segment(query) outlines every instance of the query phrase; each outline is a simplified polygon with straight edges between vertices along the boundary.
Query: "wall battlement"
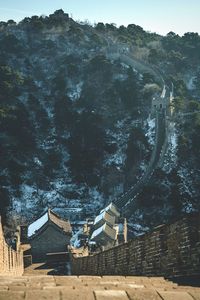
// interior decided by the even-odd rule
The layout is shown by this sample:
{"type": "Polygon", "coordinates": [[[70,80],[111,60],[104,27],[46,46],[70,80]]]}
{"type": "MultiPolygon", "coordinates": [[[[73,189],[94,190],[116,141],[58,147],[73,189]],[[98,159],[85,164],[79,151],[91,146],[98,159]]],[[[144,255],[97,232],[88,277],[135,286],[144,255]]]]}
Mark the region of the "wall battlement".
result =
{"type": "Polygon", "coordinates": [[[156,228],[151,232],[135,238],[123,244],[91,256],[79,257],[71,256],[71,260],[72,274],[79,275],[131,275],[154,276],[176,277],[177,276],[193,276],[200,275],[200,213],[186,215],[183,219],[179,220],[172,224],[160,226],[156,228]]]}
{"type": "Polygon", "coordinates": [[[23,254],[18,248],[16,252],[10,247],[8,245],[5,240],[2,227],[1,220],[1,216],[0,218],[0,275],[9,275],[18,276],[22,275],[24,270],[23,263],[23,254]]]}

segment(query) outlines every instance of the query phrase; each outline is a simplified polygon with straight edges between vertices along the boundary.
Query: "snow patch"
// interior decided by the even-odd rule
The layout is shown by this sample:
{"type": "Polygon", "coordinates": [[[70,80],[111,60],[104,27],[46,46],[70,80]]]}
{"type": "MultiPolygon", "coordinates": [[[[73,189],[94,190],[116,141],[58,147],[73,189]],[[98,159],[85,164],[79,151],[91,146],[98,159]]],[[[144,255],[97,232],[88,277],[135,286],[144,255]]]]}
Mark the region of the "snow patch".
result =
{"type": "Polygon", "coordinates": [[[42,166],[42,162],[40,161],[38,157],[34,157],[34,163],[38,165],[38,166],[42,166]]]}
{"type": "Polygon", "coordinates": [[[82,234],[83,234],[83,228],[82,228],[78,230],[72,237],[70,241],[70,243],[73,247],[77,248],[81,247],[81,241],[79,239],[79,235],[82,234]]]}
{"type": "Polygon", "coordinates": [[[69,90],[67,94],[69,98],[73,101],[75,101],[79,99],[82,91],[83,82],[81,82],[69,88],[69,90]]]}
{"type": "Polygon", "coordinates": [[[145,135],[148,139],[148,141],[150,145],[154,145],[155,143],[155,118],[151,119],[150,116],[147,120],[147,124],[148,128],[146,133],[145,135]]]}
{"type": "Polygon", "coordinates": [[[188,89],[192,91],[193,90],[195,89],[194,82],[195,76],[193,76],[187,81],[186,85],[188,89]]]}
{"type": "Polygon", "coordinates": [[[178,135],[176,131],[175,124],[173,123],[171,123],[169,129],[168,147],[167,151],[164,157],[164,161],[163,170],[168,173],[169,173],[173,167],[177,164],[177,153],[178,139],[178,135]]]}
{"type": "Polygon", "coordinates": [[[30,225],[29,224],[28,231],[28,237],[30,237],[46,223],[47,223],[48,219],[48,213],[45,213],[42,217],[37,220],[30,225]]]}

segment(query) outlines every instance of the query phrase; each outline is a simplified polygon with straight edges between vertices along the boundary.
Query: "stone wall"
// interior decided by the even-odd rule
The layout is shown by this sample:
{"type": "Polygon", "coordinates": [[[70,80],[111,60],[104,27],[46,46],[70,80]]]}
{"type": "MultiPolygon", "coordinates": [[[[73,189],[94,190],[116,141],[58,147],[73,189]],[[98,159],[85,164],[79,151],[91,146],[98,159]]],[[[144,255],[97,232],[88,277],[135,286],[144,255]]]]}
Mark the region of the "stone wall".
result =
{"type": "Polygon", "coordinates": [[[65,252],[68,250],[68,246],[70,242],[71,235],[65,234],[55,226],[53,224],[49,224],[44,231],[39,234],[34,236],[30,241],[32,258],[33,258],[33,262],[45,261],[46,259],[46,254],[48,253],[65,252]]]}
{"type": "Polygon", "coordinates": [[[5,240],[1,223],[1,217],[0,220],[0,275],[22,275],[23,273],[24,268],[23,265],[23,253],[17,249],[19,251],[15,251],[10,247],[9,247],[5,240]]]}
{"type": "Polygon", "coordinates": [[[187,215],[182,219],[170,225],[165,225],[157,227],[151,232],[131,240],[128,242],[92,256],[80,257],[71,256],[72,274],[101,275],[134,275],[157,276],[173,277],[178,276],[183,276],[200,275],[200,213],[187,215]]]}

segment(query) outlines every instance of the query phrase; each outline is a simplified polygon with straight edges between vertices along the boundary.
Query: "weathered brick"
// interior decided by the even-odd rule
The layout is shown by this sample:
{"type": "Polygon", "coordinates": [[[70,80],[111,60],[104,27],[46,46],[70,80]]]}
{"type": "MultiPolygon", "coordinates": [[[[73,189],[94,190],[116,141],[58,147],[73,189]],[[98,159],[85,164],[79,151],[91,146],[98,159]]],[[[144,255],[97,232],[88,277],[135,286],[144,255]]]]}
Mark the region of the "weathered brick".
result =
{"type": "Polygon", "coordinates": [[[192,228],[195,218],[198,219],[200,215],[198,215],[191,217],[193,223],[190,223],[190,216],[174,224],[165,226],[158,230],[132,240],[127,243],[100,253],[91,257],[84,258],[84,270],[81,262],[83,259],[72,259],[72,268],[77,273],[83,274],[84,272],[87,274],[119,274],[126,275],[131,274],[142,275],[171,275],[194,274],[192,273],[199,274],[200,267],[199,254],[200,249],[199,245],[200,241],[196,240],[196,245],[188,236],[191,227],[192,228]],[[188,223],[186,227],[185,222],[188,223]]]}
{"type": "Polygon", "coordinates": [[[159,292],[159,293],[161,296],[163,300],[193,300],[193,297],[186,292],[178,291],[173,291],[175,292],[169,291],[161,291],[163,292],[159,292]]]}
{"type": "Polygon", "coordinates": [[[25,293],[21,291],[1,291],[0,294],[0,300],[20,300],[24,299],[24,297],[25,293]]]}
{"type": "Polygon", "coordinates": [[[95,300],[94,294],[92,290],[88,291],[88,290],[83,291],[85,290],[79,289],[78,290],[74,289],[76,290],[64,291],[66,290],[61,291],[61,299],[64,300],[70,300],[74,299],[79,300],[95,300]]]}
{"type": "Polygon", "coordinates": [[[125,291],[121,290],[107,290],[105,291],[94,291],[95,295],[97,300],[103,300],[107,299],[116,300],[114,299],[119,300],[117,299],[124,300],[128,300],[128,297],[125,291]]]}
{"type": "Polygon", "coordinates": [[[196,291],[198,290],[192,290],[188,292],[195,300],[200,300],[200,290],[196,291]]]}
{"type": "Polygon", "coordinates": [[[136,289],[138,290],[127,290],[127,294],[128,294],[130,300],[148,300],[146,299],[151,300],[161,300],[161,298],[157,293],[156,291],[149,289],[142,290],[138,289],[140,290],[136,289]]]}
{"type": "Polygon", "coordinates": [[[1,216],[0,219],[0,275],[22,275],[23,273],[23,253],[19,251],[15,251],[8,246],[4,238],[1,221],[1,216]]]}
{"type": "MultiPolygon", "coordinates": [[[[60,300],[60,292],[56,290],[53,290],[53,292],[50,288],[49,290],[31,290],[26,292],[25,300],[56,300],[60,300]]],[[[15,299],[14,297],[12,300],[15,299]]]]}

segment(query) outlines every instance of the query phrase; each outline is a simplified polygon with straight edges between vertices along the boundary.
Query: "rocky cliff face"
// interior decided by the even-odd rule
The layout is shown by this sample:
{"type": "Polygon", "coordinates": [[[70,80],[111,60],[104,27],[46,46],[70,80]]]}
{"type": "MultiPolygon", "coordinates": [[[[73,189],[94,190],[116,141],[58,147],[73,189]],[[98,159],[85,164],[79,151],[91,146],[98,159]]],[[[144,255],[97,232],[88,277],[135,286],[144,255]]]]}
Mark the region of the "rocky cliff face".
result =
{"type": "MultiPolygon", "coordinates": [[[[95,214],[107,201],[111,201],[132,185],[143,172],[150,156],[154,131],[149,117],[152,95],[159,91],[159,82],[150,74],[140,72],[117,60],[110,59],[107,54],[120,49],[124,52],[129,51],[136,57],[154,63],[165,71],[167,80],[172,75],[177,87],[185,90],[191,98],[198,94],[197,86],[191,93],[182,79],[187,81],[190,74],[184,70],[182,75],[173,64],[174,56],[179,64],[177,55],[167,58],[166,41],[175,36],[165,38],[144,31],[141,27],[134,25],[122,26],[118,29],[111,24],[100,23],[95,26],[75,22],[62,11],[58,11],[48,17],[38,17],[26,18],[18,24],[0,22],[0,118],[1,128],[0,137],[1,141],[0,148],[0,193],[2,201],[1,210],[3,214],[8,210],[19,213],[27,218],[40,214],[48,206],[54,207],[66,216],[84,218],[95,214]]],[[[173,155],[169,152],[168,158],[171,162],[170,172],[165,170],[165,180],[158,186],[164,191],[172,188],[169,177],[174,167],[181,177],[181,169],[173,159],[173,155]]],[[[161,217],[173,209],[169,204],[169,199],[165,194],[159,212],[161,217]]],[[[150,210],[152,205],[147,205],[146,194],[133,219],[143,216],[143,211],[150,210]]],[[[192,65],[189,72],[196,76],[198,70],[192,65]]],[[[156,201],[152,206],[156,208],[160,201],[156,201]]],[[[188,172],[185,166],[183,172],[188,172]]],[[[150,194],[155,195],[153,189],[150,194]]]]}

